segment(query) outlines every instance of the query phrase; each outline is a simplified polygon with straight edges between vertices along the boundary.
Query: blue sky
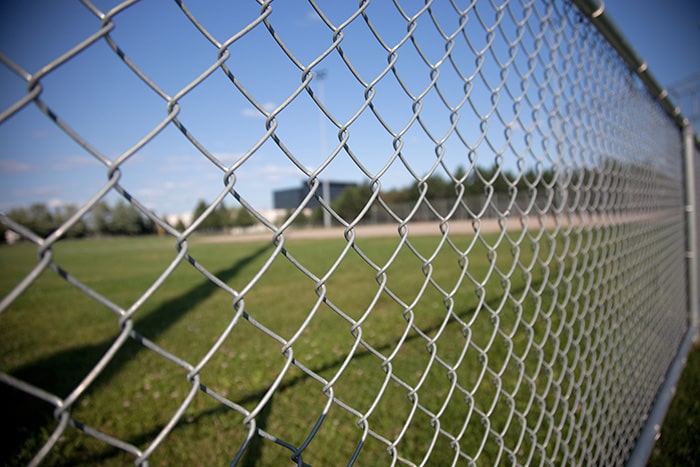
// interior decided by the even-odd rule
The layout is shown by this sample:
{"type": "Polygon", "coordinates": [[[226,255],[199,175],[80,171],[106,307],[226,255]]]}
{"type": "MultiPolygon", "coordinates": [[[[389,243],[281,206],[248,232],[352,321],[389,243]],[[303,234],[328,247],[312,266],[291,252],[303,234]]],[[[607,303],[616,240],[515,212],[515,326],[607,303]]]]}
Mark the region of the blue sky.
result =
{"type": "MultiPolygon", "coordinates": [[[[315,171],[339,146],[338,127],[320,112],[306,91],[286,105],[302,83],[302,71],[290,60],[260,24],[228,48],[231,54],[226,62],[243,88],[266,112],[278,111],[276,132],[285,150],[266,137],[266,120],[219,69],[178,100],[178,120],[218,163],[211,162],[172,123],[123,163],[121,185],[158,214],[178,214],[192,210],[199,199],[213,200],[223,188],[224,171],[216,165],[238,165],[235,189],[258,210],[272,207],[272,190],[298,186],[308,173],[315,171]]],[[[168,116],[167,101],[139,80],[102,39],[43,77],[41,100],[104,158],[114,161],[132,148],[168,116]]],[[[32,104],[0,124],[0,210],[42,202],[54,206],[85,203],[106,183],[107,167],[65,134],[32,104]]],[[[140,2],[116,15],[111,36],[132,62],[169,97],[177,95],[217,61],[217,50],[184,16],[174,2],[152,0],[140,2]]],[[[397,160],[389,164],[393,152],[392,137],[364,105],[364,88],[334,52],[314,68],[326,72],[325,79],[310,86],[339,124],[351,122],[348,142],[353,154],[340,150],[321,175],[342,182],[368,179],[351,159],[355,154],[370,174],[381,174],[384,187],[404,186],[412,180],[407,169],[397,160]]],[[[700,71],[700,2],[685,0],[611,0],[607,9],[663,86],[700,71]]],[[[32,75],[99,29],[100,20],[79,1],[42,1],[3,2],[0,6],[0,52],[32,75]]],[[[447,166],[467,165],[464,147],[450,131],[449,111],[433,89],[422,100],[425,129],[411,119],[411,100],[391,75],[376,84],[374,102],[386,125],[398,132],[405,128],[403,154],[419,177],[434,166],[436,142],[448,134],[444,147],[447,166]]],[[[332,45],[332,33],[306,1],[274,2],[270,22],[300,65],[307,66],[332,45]]],[[[260,8],[256,1],[204,1],[184,3],[215,39],[222,43],[257,17],[260,8]]],[[[348,26],[342,43],[346,56],[362,79],[369,82],[386,68],[387,54],[361,18],[348,26]]],[[[406,25],[390,1],[373,1],[366,11],[385,43],[394,45],[404,36],[406,25]]],[[[486,114],[491,106],[483,79],[475,79],[472,103],[464,104],[459,124],[468,145],[484,147],[473,112],[486,114]]],[[[409,43],[400,49],[397,69],[408,92],[418,95],[431,82],[428,67],[408,67],[422,60],[409,43]]],[[[26,82],[0,63],[0,113],[26,94],[26,82]]],[[[421,23],[414,34],[428,60],[435,62],[444,54],[444,42],[434,27],[421,23]]],[[[456,71],[443,65],[440,77],[445,100],[452,106],[459,106],[463,93],[456,71]]],[[[319,2],[329,21],[338,24],[355,11],[356,2],[319,2]]],[[[503,129],[493,117],[487,138],[495,150],[476,162],[490,166],[503,142],[503,129]]],[[[492,47],[498,60],[507,60],[509,51],[501,35],[513,36],[515,28],[506,21],[492,47]]],[[[477,19],[471,17],[466,29],[474,49],[484,48],[487,38],[477,19]]],[[[435,9],[436,20],[451,33],[458,27],[447,1],[435,9]]],[[[455,55],[471,53],[463,41],[457,41],[455,55]]],[[[117,2],[94,1],[96,7],[105,12],[117,2]]],[[[405,1],[407,13],[417,10],[423,2],[405,1]]],[[[498,77],[498,70],[485,67],[482,73],[490,79],[498,77]]],[[[493,15],[488,6],[482,9],[486,23],[493,15]]],[[[533,123],[523,116],[516,126],[533,123]]],[[[516,89],[516,75],[507,80],[516,89]]],[[[537,163],[535,155],[525,163],[537,163]]]]}
{"type": "Polygon", "coordinates": [[[700,72],[700,2],[693,0],[607,0],[604,5],[618,27],[638,53],[648,64],[650,69],[662,86],[669,86],[689,76],[700,72]]]}

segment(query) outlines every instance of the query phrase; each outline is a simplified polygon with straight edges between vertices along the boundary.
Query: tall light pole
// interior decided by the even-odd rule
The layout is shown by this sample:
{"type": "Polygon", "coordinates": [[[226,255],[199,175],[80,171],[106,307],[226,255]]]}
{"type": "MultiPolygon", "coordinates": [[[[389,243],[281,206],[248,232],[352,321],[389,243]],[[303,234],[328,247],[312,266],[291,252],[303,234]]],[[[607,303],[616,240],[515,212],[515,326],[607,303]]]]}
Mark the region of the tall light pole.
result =
{"type": "MultiPolygon", "coordinates": [[[[320,145],[321,163],[325,160],[326,156],[325,117],[321,108],[319,108],[319,133],[320,145]]],[[[318,85],[319,93],[319,102],[323,103],[324,97],[324,80],[327,73],[324,69],[317,70],[316,77],[319,81],[318,85]]],[[[322,186],[322,198],[330,205],[330,183],[327,176],[321,180],[322,186]]],[[[329,228],[331,224],[331,216],[329,211],[324,209],[323,212],[323,222],[325,228],[329,228]]]]}

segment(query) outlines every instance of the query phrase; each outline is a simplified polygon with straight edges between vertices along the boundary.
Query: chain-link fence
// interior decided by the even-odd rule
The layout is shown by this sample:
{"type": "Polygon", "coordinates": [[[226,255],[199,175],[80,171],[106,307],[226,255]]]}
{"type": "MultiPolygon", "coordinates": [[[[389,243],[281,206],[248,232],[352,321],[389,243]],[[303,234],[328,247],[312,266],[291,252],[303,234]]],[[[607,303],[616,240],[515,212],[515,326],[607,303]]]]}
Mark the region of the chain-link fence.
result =
{"type": "Polygon", "coordinates": [[[279,465],[284,459],[297,465],[621,464],[635,453],[668,381],[667,370],[687,351],[696,292],[692,134],[684,134],[665,97],[652,95],[648,81],[594,26],[602,11],[558,1],[296,2],[84,2],[7,8],[3,40],[2,151],[6,238],[24,241],[3,247],[0,313],[3,463],[218,463],[279,465]],[[10,210],[11,193],[49,193],[56,184],[65,192],[84,187],[79,203],[47,234],[10,210]],[[82,224],[89,226],[113,199],[161,232],[159,237],[65,239],[82,224]],[[203,236],[202,225],[231,203],[261,226],[265,235],[203,236]],[[281,220],[268,211],[272,189],[296,186],[303,179],[310,194],[281,220]],[[359,188],[341,204],[325,195],[323,179],[357,181],[359,188]],[[301,230],[312,198],[333,228],[301,230]],[[177,228],[167,215],[187,210],[206,197],[205,207],[177,228]],[[60,169],[78,153],[82,164],[60,169]]]}
{"type": "Polygon", "coordinates": [[[678,105],[682,111],[684,116],[688,119],[695,132],[700,125],[700,73],[687,77],[681,81],[675,83],[669,87],[669,95],[678,105]]]}

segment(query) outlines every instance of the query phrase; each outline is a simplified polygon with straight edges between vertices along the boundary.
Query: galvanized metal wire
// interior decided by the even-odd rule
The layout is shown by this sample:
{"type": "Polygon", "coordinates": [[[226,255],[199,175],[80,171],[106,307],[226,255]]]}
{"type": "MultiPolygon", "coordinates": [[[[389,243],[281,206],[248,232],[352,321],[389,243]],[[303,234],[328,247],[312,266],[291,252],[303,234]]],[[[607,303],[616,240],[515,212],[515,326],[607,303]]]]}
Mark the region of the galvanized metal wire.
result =
{"type": "MultiPolygon", "coordinates": [[[[101,188],[55,231],[44,238],[2,212],[0,223],[37,246],[37,264],[1,298],[0,313],[8,313],[21,297],[31,295],[40,275],[52,273],[111,313],[120,331],[69,394],[55,394],[20,377],[10,368],[0,368],[1,383],[53,407],[54,422],[30,463],[41,464],[69,431],[129,454],[137,465],[170,460],[158,457],[197,398],[203,398],[237,417],[245,435],[229,448],[233,465],[240,463],[253,444],[276,445],[296,464],[487,464],[491,463],[621,465],[628,459],[688,327],[688,289],[682,137],[680,130],[607,42],[573,4],[544,0],[492,2],[488,1],[361,2],[341,18],[329,2],[309,0],[307,7],[326,28],[323,44],[305,43],[314,56],[296,47],[299,40],[274,1],[260,1],[246,25],[224,31],[210,29],[195,5],[179,0],[159,8],[174,9],[210,45],[207,65],[175,88],[149,75],[154,66],[138,61],[116,40],[118,28],[137,19],[143,3],[128,0],[109,9],[87,0],[82,5],[94,18],[90,35],[33,71],[23,69],[20,58],[0,54],[1,64],[27,88],[1,111],[0,125],[33,106],[105,169],[101,188]],[[54,255],[55,244],[108,195],[117,194],[171,237],[175,255],[149,287],[130,304],[91,286],[54,255]],[[159,100],[163,116],[114,158],[72,126],[67,110],[43,98],[52,78],[71,74],[70,62],[97,48],[117,60],[159,100]],[[134,345],[151,353],[181,379],[182,392],[167,421],[156,433],[119,435],[73,415],[117,355],[134,345]],[[221,180],[217,197],[182,231],[173,227],[123,182],[147,147],[175,133],[195,149],[221,180]],[[200,357],[176,355],[140,330],[137,318],[165,282],[181,267],[192,268],[230,297],[230,318],[200,357]],[[264,226],[270,248],[256,273],[236,286],[201,263],[189,244],[207,217],[224,202],[235,200],[264,226]],[[199,88],[222,77],[230,92],[249,103],[265,122],[246,151],[230,164],[198,137],[195,121],[208,117],[186,113],[199,88]],[[251,162],[262,157],[262,146],[271,147],[305,180],[310,192],[284,222],[276,223],[238,187],[251,162]],[[264,363],[277,371],[250,401],[217,390],[219,373],[212,363],[241,330],[277,348],[276,360],[264,363]],[[281,262],[302,277],[314,299],[293,333],[281,334],[248,299],[262,289],[268,271],[281,262]],[[340,229],[330,230],[343,244],[325,272],[312,270],[289,244],[309,200],[316,199],[340,229]],[[238,46],[251,35],[277,50],[273,65],[296,70],[298,82],[285,84],[285,96],[271,109],[269,96],[255,93],[245,79],[252,67],[238,46]],[[288,132],[298,104],[317,108],[324,123],[335,127],[337,138],[315,164],[296,152],[288,132]],[[322,181],[339,161],[350,162],[371,193],[355,218],[344,218],[324,194],[322,181]],[[262,423],[274,397],[284,396],[290,378],[300,378],[319,403],[289,416],[293,434],[273,432],[262,423]],[[306,352],[323,341],[315,324],[320,316],[332,316],[348,337],[332,369],[317,366],[306,352]],[[361,310],[345,308],[335,293],[338,271],[357,263],[372,286],[371,299],[361,310]],[[335,413],[343,423],[352,423],[357,436],[350,449],[338,448],[336,458],[318,458],[319,439],[335,413]],[[374,257],[364,246],[366,223],[373,219],[390,225],[385,234],[395,241],[382,258],[374,257]],[[386,197],[390,177],[398,172],[416,188],[416,199],[402,208],[386,197]],[[374,369],[363,389],[372,395],[361,404],[342,382],[347,374],[374,369]],[[398,392],[407,408],[395,421],[378,418],[383,404],[398,392]],[[343,109],[334,106],[332,80],[340,74],[355,107],[343,109]],[[437,174],[455,187],[450,199],[432,197],[429,187],[437,174]],[[436,276],[441,254],[453,257],[453,279],[448,285],[436,276]],[[390,331],[373,329],[377,314],[394,312],[401,324],[390,331]],[[401,371],[407,349],[421,348],[414,375],[401,371]],[[438,239],[428,253],[416,242],[426,230],[438,239]],[[397,282],[415,280],[415,295],[408,297],[397,291],[397,282]],[[459,312],[465,295],[477,303],[470,314],[459,312]],[[424,325],[427,307],[439,316],[436,327],[424,325]],[[357,34],[372,40],[372,50],[358,49],[357,34]],[[467,191],[474,182],[484,187],[478,201],[467,191]],[[404,268],[398,258],[409,255],[414,267],[404,268]],[[487,267],[475,267],[477,255],[485,255],[487,267]],[[419,139],[433,154],[416,151],[419,139]],[[333,75],[322,74],[332,63],[333,75]],[[322,78],[330,87],[322,94],[322,78]],[[358,370],[357,361],[371,362],[358,370]]],[[[226,356],[228,374],[246,371],[244,340],[226,356]]],[[[148,41],[149,25],[140,32],[148,41]]]]}

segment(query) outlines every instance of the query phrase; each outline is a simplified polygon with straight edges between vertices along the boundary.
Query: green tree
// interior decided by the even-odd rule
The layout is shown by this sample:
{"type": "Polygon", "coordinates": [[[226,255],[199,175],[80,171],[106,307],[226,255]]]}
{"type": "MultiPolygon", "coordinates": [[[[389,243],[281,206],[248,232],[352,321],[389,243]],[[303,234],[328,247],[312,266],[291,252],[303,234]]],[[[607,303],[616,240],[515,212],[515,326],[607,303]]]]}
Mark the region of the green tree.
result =
{"type": "Polygon", "coordinates": [[[514,184],[516,178],[513,173],[494,163],[491,167],[478,167],[470,173],[467,179],[467,192],[474,194],[482,194],[486,192],[489,186],[495,193],[507,193],[514,184]]]}
{"type": "Polygon", "coordinates": [[[248,227],[256,224],[257,220],[250,214],[248,210],[244,208],[239,208],[236,213],[233,222],[233,226],[240,227],[248,227]]]}
{"type": "Polygon", "coordinates": [[[98,235],[108,235],[112,234],[111,230],[112,210],[110,206],[104,201],[100,201],[90,210],[89,225],[89,230],[98,235]]]}
{"type": "Polygon", "coordinates": [[[208,206],[206,202],[202,199],[199,199],[193,211],[193,222],[198,220],[207,208],[208,206]]]}
{"type": "Polygon", "coordinates": [[[145,233],[148,231],[146,223],[139,211],[130,204],[123,201],[124,200],[119,200],[112,210],[112,216],[110,228],[111,233],[118,235],[136,235],[145,233]]]}
{"type": "Polygon", "coordinates": [[[294,222],[296,226],[305,226],[309,224],[310,222],[310,217],[305,211],[301,211],[297,217],[294,222]]]}
{"type": "Polygon", "coordinates": [[[314,225],[322,225],[324,216],[323,211],[323,206],[319,205],[314,208],[313,209],[310,216],[310,223],[314,225]]]}
{"type": "Polygon", "coordinates": [[[462,165],[458,166],[453,175],[455,179],[459,180],[463,179],[466,175],[467,173],[465,168],[462,165]]]}
{"type": "Polygon", "coordinates": [[[43,203],[36,203],[31,205],[28,209],[22,208],[16,208],[11,210],[7,215],[16,222],[27,228],[39,236],[44,237],[48,236],[53,231],[57,228],[59,224],[54,216],[48,208],[43,203]]]}
{"type": "Polygon", "coordinates": [[[185,230],[186,228],[186,227],[182,219],[178,218],[178,219],[174,227],[176,229],[181,232],[185,230]]]}
{"type": "Polygon", "coordinates": [[[19,224],[27,228],[31,228],[30,223],[31,225],[29,214],[26,209],[22,208],[14,208],[8,212],[8,217],[19,224]]]}
{"type": "Polygon", "coordinates": [[[233,226],[234,222],[233,211],[229,209],[222,203],[215,208],[210,217],[212,224],[212,228],[215,230],[221,230],[233,226]]]}
{"type": "Polygon", "coordinates": [[[41,237],[46,237],[58,227],[58,223],[53,215],[46,205],[41,203],[35,203],[30,206],[28,213],[31,229],[41,237]]]}
{"type": "MultiPolygon", "coordinates": [[[[232,221],[231,212],[227,209],[223,203],[221,203],[203,220],[199,227],[200,230],[205,231],[217,231],[232,225],[232,221]]],[[[195,208],[193,214],[193,219],[198,219],[209,206],[206,201],[200,199],[195,208]]]]}
{"type": "Polygon", "coordinates": [[[381,196],[384,201],[389,204],[396,204],[405,203],[411,200],[407,189],[402,188],[400,189],[394,189],[381,192],[381,196]]]}
{"type": "MultiPolygon", "coordinates": [[[[427,191],[425,196],[430,200],[454,198],[455,194],[455,186],[451,179],[447,179],[447,180],[438,174],[433,174],[424,182],[427,186],[427,191]]],[[[419,198],[422,190],[422,186],[418,181],[414,181],[408,189],[407,197],[407,201],[417,201],[419,198]]]]}
{"type": "MultiPolygon", "coordinates": [[[[68,230],[65,235],[69,238],[81,238],[86,236],[88,232],[88,227],[84,219],[80,219],[72,226],[68,230]]],[[[75,205],[66,205],[56,210],[55,218],[58,224],[63,224],[79,210],[75,205]]]]}
{"type": "Polygon", "coordinates": [[[369,200],[372,194],[369,184],[365,183],[361,185],[348,186],[333,202],[332,205],[333,210],[342,218],[349,222],[355,219],[365,207],[369,200]]]}
{"type": "Polygon", "coordinates": [[[517,183],[518,190],[522,192],[532,187],[539,187],[544,185],[548,186],[552,186],[556,173],[554,168],[541,169],[533,167],[523,172],[517,183]]]}
{"type": "MultiPolygon", "coordinates": [[[[293,222],[294,225],[298,227],[307,226],[311,221],[311,216],[306,214],[303,210],[296,216],[293,222]]],[[[287,221],[292,214],[293,214],[294,210],[288,209],[285,213],[283,217],[279,220],[278,220],[277,224],[281,225],[282,223],[287,221]]]]}

